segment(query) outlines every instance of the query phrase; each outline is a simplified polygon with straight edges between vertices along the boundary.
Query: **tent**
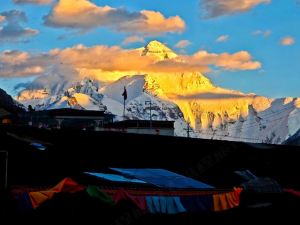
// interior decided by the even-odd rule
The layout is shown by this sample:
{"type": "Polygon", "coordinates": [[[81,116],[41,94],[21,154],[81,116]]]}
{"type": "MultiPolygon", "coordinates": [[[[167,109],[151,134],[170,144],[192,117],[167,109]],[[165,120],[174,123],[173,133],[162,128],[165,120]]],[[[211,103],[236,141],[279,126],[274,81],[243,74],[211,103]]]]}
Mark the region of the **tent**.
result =
{"type": "Polygon", "coordinates": [[[215,188],[212,186],[207,184],[179,174],[163,169],[127,169],[115,168],[111,168],[111,170],[121,173],[123,176],[128,177],[134,178],[156,186],[162,188],[185,188],[206,189],[210,189],[215,188]]]}
{"type": "Polygon", "coordinates": [[[127,177],[121,175],[113,174],[101,173],[89,172],[85,172],[85,174],[92,176],[109,181],[114,182],[119,182],[136,183],[144,184],[147,182],[138,179],[127,177]]]}

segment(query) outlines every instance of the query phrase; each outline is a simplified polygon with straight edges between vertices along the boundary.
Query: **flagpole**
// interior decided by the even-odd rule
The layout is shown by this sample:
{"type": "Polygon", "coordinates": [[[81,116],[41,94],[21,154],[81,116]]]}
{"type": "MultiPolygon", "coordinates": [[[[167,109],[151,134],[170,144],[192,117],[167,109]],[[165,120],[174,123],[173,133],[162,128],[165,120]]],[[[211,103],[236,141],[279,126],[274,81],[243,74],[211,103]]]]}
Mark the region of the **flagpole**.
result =
{"type": "Polygon", "coordinates": [[[123,102],[123,117],[125,120],[125,101],[126,101],[124,97],[123,102]]]}
{"type": "Polygon", "coordinates": [[[124,87],[124,91],[122,95],[123,97],[123,118],[125,121],[125,105],[127,97],[127,93],[125,85],[124,87]]]}

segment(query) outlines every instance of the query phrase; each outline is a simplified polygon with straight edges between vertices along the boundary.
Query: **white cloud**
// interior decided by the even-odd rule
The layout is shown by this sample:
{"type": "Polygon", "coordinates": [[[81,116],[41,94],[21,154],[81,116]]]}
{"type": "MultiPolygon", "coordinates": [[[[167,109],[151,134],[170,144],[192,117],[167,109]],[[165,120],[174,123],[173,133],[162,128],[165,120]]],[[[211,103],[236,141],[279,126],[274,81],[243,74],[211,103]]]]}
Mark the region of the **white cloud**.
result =
{"type": "Polygon", "coordinates": [[[240,70],[255,70],[261,68],[261,63],[257,61],[253,61],[251,56],[249,52],[245,51],[243,51],[237,52],[233,54],[225,53],[218,54],[214,53],[210,53],[206,51],[198,51],[192,58],[193,60],[200,63],[200,62],[204,65],[211,65],[228,70],[233,70],[231,71],[240,70]]]}
{"type": "Polygon", "coordinates": [[[144,10],[139,13],[142,15],[143,19],[133,20],[124,22],[119,25],[117,25],[117,30],[125,32],[134,33],[139,33],[143,34],[147,36],[155,36],[160,35],[164,33],[181,33],[185,30],[186,26],[185,22],[178,16],[175,16],[167,18],[162,14],[162,13],[154,11],[144,10]]]}
{"type": "Polygon", "coordinates": [[[5,16],[0,15],[0,23],[4,22],[5,20],[5,16]]]}
{"type": "Polygon", "coordinates": [[[115,8],[108,6],[99,6],[88,0],[58,0],[49,14],[44,17],[44,23],[49,26],[61,28],[65,28],[76,29],[84,31],[100,27],[106,27],[117,31],[135,34],[142,34],[148,36],[156,36],[165,33],[179,33],[184,31],[185,27],[185,22],[178,16],[169,17],[167,18],[159,12],[145,10],[138,12],[131,12],[123,8],[115,8]]]}
{"type": "Polygon", "coordinates": [[[8,77],[23,76],[40,75],[44,72],[43,65],[47,62],[42,62],[44,61],[32,58],[29,53],[25,52],[17,51],[5,51],[0,53],[0,77],[8,77]]]}
{"type": "Polygon", "coordinates": [[[270,30],[264,30],[266,31],[261,30],[257,30],[252,33],[252,34],[256,36],[258,36],[269,37],[271,35],[272,31],[270,30]]]}
{"type": "Polygon", "coordinates": [[[189,40],[180,40],[175,46],[176,48],[183,49],[187,47],[192,44],[189,40]]]}
{"type": "Polygon", "coordinates": [[[289,36],[282,38],[281,41],[281,45],[286,46],[290,46],[295,44],[295,39],[293,37],[289,36]]]}
{"type": "Polygon", "coordinates": [[[53,1],[51,0],[13,0],[14,3],[19,4],[38,4],[42,5],[49,4],[53,1]]]}
{"type": "Polygon", "coordinates": [[[130,36],[125,39],[124,40],[122,43],[122,45],[127,45],[133,43],[144,43],[145,41],[146,40],[142,37],[138,36],[130,36]]]}
{"type": "Polygon", "coordinates": [[[8,11],[0,13],[0,16],[2,16],[2,18],[5,18],[3,27],[0,27],[0,42],[11,42],[22,41],[27,39],[38,34],[38,30],[35,30],[27,27],[23,27],[22,24],[26,22],[27,20],[25,13],[21,11],[17,10],[10,10],[12,11],[8,11]]]}
{"type": "Polygon", "coordinates": [[[229,39],[230,38],[229,35],[223,35],[219,36],[216,40],[216,42],[227,42],[229,39]]]}
{"type": "Polygon", "coordinates": [[[265,4],[271,3],[271,0],[202,0],[201,3],[202,8],[205,12],[205,17],[208,18],[213,18],[226,15],[230,15],[242,12],[245,12],[250,10],[260,4],[266,3],[265,4]]]}
{"type": "Polygon", "coordinates": [[[79,71],[85,70],[86,71],[98,70],[104,72],[113,72],[118,71],[124,74],[139,74],[157,72],[163,73],[184,72],[205,72],[209,71],[211,66],[226,70],[253,70],[261,68],[260,62],[253,60],[251,55],[246,51],[242,51],[231,54],[226,52],[218,54],[205,51],[200,51],[192,55],[178,55],[176,58],[159,61],[154,56],[141,56],[141,51],[134,49],[130,50],[124,49],[119,46],[110,47],[101,45],[92,47],[86,47],[82,45],[78,45],[70,48],[60,49],[53,49],[47,53],[39,54],[30,54],[26,52],[12,51],[7,51],[0,53],[0,77],[41,75],[54,68],[60,71],[72,71],[72,75],[76,74],[79,75],[79,71]]]}

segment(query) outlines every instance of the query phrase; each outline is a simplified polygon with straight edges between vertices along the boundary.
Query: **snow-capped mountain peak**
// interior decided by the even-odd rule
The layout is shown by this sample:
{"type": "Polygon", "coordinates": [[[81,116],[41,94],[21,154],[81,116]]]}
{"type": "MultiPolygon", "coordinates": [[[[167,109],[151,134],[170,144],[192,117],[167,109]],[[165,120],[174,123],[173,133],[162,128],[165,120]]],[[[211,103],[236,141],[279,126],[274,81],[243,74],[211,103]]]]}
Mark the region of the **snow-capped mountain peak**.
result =
{"type": "MultiPolygon", "coordinates": [[[[193,137],[239,141],[275,143],[282,143],[300,129],[300,98],[271,99],[253,94],[246,94],[236,91],[222,88],[215,85],[204,75],[198,72],[158,73],[122,75],[120,79],[100,84],[88,77],[78,82],[71,80],[64,81],[69,85],[60,85],[60,80],[55,81],[51,86],[63,87],[54,92],[38,88],[32,88],[22,91],[17,98],[22,103],[26,106],[30,104],[38,109],[66,108],[64,107],[95,110],[101,110],[105,109],[123,120],[123,90],[126,86],[128,96],[125,107],[126,119],[149,119],[150,111],[145,102],[152,101],[152,119],[157,120],[175,120],[175,135],[186,136],[187,120],[191,125],[194,131],[189,135],[193,137]]],[[[146,56],[154,57],[158,61],[174,59],[180,60],[172,50],[158,41],[152,41],[145,47],[137,50],[141,52],[141,57],[146,56]]]]}
{"type": "Polygon", "coordinates": [[[72,96],[77,93],[85,94],[90,96],[96,100],[100,102],[103,97],[99,92],[99,83],[98,83],[87,77],[85,77],[82,81],[78,82],[72,87],[68,89],[65,93],[65,95],[70,96],[72,96]]]}
{"type": "Polygon", "coordinates": [[[155,40],[150,42],[143,48],[142,47],[142,51],[141,55],[144,56],[152,56],[156,58],[159,60],[172,59],[177,57],[177,54],[169,48],[164,44],[158,41],[155,40]]]}

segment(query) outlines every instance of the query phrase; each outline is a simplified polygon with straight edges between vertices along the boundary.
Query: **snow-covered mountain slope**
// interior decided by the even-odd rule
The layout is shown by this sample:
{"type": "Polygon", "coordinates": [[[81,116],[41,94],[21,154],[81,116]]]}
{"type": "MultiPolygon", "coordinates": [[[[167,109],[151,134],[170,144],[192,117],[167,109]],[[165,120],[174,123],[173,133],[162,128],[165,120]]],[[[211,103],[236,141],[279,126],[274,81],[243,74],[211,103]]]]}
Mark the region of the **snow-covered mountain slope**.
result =
{"type": "Polygon", "coordinates": [[[120,93],[123,91],[124,87],[126,87],[128,99],[126,100],[129,101],[139,96],[143,93],[143,87],[145,82],[144,80],[144,76],[142,75],[137,75],[135,76],[126,76],[122,78],[117,81],[110,84],[100,89],[100,93],[119,102],[123,104],[123,97],[120,93]]]}
{"type": "MultiPolygon", "coordinates": [[[[125,113],[128,119],[149,119],[150,109],[146,102],[151,101],[152,120],[175,120],[175,134],[181,136],[186,136],[187,121],[189,121],[193,129],[191,136],[204,138],[254,142],[281,143],[297,132],[300,128],[300,99],[294,98],[272,99],[252,94],[246,94],[236,91],[224,89],[216,86],[204,75],[196,72],[162,73],[157,73],[137,75],[125,75],[119,79],[101,86],[98,82],[87,78],[69,88],[60,90],[56,89],[54,95],[51,90],[27,89],[20,93],[16,99],[26,105],[30,104],[39,109],[47,109],[67,107],[97,110],[106,106],[107,111],[117,115],[119,119],[123,119],[123,98],[121,94],[126,86],[128,96],[125,113]]],[[[177,57],[176,53],[161,43],[155,41],[149,43],[146,47],[139,49],[142,57],[149,54],[159,60],[163,60],[177,57]]]]}
{"type": "Polygon", "coordinates": [[[93,81],[89,78],[85,78],[85,79],[77,83],[72,87],[65,90],[55,90],[56,94],[52,95],[50,90],[44,89],[28,89],[24,90],[16,97],[18,101],[23,103],[27,107],[30,105],[34,106],[36,110],[54,109],[63,108],[85,109],[88,110],[105,110],[106,108],[101,102],[103,98],[102,94],[98,92],[98,83],[93,81]]]}
{"type": "Polygon", "coordinates": [[[144,75],[138,75],[134,76],[126,76],[111,84],[99,90],[104,96],[102,103],[107,106],[107,110],[112,113],[118,116],[119,119],[123,119],[123,98],[121,94],[125,85],[128,97],[126,102],[125,113],[127,119],[131,119],[150,120],[150,106],[147,102],[151,101],[151,114],[153,120],[158,120],[175,121],[175,134],[179,136],[185,136],[186,134],[185,127],[186,129],[187,125],[184,119],[183,115],[178,106],[170,101],[164,100],[154,95],[155,91],[148,89],[148,84],[146,80],[148,76],[144,75]]]}
{"type": "Polygon", "coordinates": [[[167,99],[172,102],[178,105],[186,120],[191,122],[191,125],[194,129],[194,135],[203,138],[254,142],[281,143],[295,133],[300,127],[300,99],[294,98],[276,99],[272,99],[252,94],[245,94],[236,91],[223,89],[215,86],[205,77],[201,74],[197,73],[185,73],[181,74],[173,74],[172,77],[168,76],[156,76],[147,75],[145,85],[150,93],[163,99],[167,99]]]}

